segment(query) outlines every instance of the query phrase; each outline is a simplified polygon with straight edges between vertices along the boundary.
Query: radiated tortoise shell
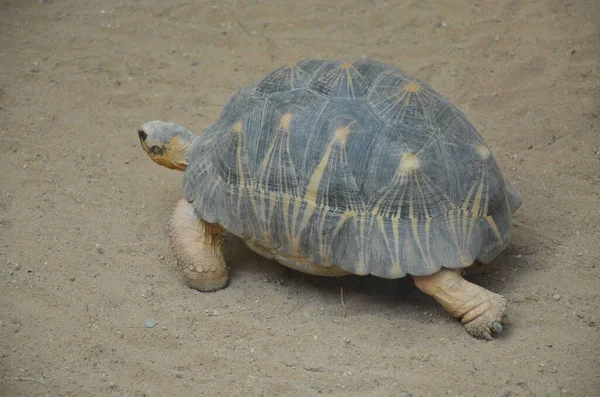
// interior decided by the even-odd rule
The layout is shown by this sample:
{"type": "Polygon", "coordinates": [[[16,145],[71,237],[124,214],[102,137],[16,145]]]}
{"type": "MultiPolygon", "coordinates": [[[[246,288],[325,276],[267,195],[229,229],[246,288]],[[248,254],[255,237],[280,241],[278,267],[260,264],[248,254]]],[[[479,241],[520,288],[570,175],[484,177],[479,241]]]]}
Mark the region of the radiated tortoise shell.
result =
{"type": "Polygon", "coordinates": [[[240,90],[226,105],[217,121],[195,140],[186,156],[188,164],[184,177],[185,196],[202,219],[222,226],[260,254],[294,267],[302,261],[361,275],[370,274],[385,278],[430,275],[444,268],[463,268],[477,261],[488,264],[509,243],[512,213],[521,205],[520,195],[504,178],[494,157],[482,138],[463,113],[427,85],[399,69],[370,60],[342,61],[305,60],[278,69],[261,80],[240,90]]]}

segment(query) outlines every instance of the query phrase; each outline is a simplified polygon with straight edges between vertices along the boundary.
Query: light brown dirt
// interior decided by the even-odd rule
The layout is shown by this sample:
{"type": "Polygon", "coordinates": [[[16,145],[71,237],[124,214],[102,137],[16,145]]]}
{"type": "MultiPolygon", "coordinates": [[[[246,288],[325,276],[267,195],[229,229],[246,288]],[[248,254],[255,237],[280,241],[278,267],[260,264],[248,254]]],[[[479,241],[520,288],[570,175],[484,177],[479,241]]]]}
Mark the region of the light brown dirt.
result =
{"type": "Polygon", "coordinates": [[[480,1],[295,1],[204,2],[155,0],[53,1],[0,0],[0,318],[0,395],[5,396],[527,396],[600,396],[600,227],[600,5],[596,0],[480,1]],[[475,281],[508,297],[510,321],[504,334],[492,342],[475,341],[430,298],[420,293],[408,279],[394,281],[356,277],[325,279],[299,274],[256,256],[233,237],[227,240],[232,277],[229,288],[207,295],[187,289],[168,246],[167,223],[172,207],[182,195],[181,174],[154,165],[141,150],[135,130],[144,120],[169,119],[199,132],[213,121],[231,93],[281,65],[305,57],[332,59],[363,56],[391,63],[424,80],[462,109],[492,147],[505,173],[523,193],[524,205],[516,217],[513,244],[475,281]],[[155,328],[143,328],[146,319],[159,321],[155,328]]]}

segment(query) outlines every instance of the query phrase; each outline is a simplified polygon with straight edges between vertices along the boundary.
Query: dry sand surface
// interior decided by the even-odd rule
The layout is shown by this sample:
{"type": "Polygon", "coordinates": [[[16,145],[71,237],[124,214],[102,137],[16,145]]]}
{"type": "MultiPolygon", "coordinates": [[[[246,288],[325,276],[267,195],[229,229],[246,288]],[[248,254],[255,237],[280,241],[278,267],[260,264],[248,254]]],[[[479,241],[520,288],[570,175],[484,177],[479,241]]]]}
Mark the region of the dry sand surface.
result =
{"type": "Polygon", "coordinates": [[[600,4],[597,0],[403,1],[202,1],[132,0],[74,1],[0,0],[0,284],[0,396],[538,396],[600,396],[600,27],[600,4]],[[226,258],[233,272],[228,289],[205,295],[185,287],[169,247],[166,224],[172,207],[182,195],[182,174],[154,165],[141,150],[135,128],[145,120],[172,120],[199,132],[212,123],[231,94],[284,64],[306,57],[331,59],[365,57],[393,64],[426,81],[465,112],[493,150],[506,175],[523,193],[524,205],[515,218],[515,231],[510,247],[474,281],[509,298],[507,330],[491,343],[474,339],[434,301],[417,290],[409,279],[384,280],[371,277],[321,278],[300,274],[253,254],[238,240],[228,236],[226,258]],[[158,322],[152,329],[143,327],[146,319],[158,322]]]}

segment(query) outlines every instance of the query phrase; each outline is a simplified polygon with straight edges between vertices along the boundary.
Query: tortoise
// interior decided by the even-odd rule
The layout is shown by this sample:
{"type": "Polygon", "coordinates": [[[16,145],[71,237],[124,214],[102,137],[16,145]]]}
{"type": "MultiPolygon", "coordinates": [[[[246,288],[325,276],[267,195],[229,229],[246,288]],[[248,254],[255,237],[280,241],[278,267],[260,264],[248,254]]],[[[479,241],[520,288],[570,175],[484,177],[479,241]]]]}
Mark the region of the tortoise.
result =
{"type": "Polygon", "coordinates": [[[297,271],[319,276],[370,275],[390,279],[410,276],[418,288],[438,301],[453,317],[460,318],[468,334],[489,340],[502,329],[507,299],[464,279],[461,271],[475,263],[488,264],[509,244],[513,213],[521,206],[521,194],[505,179],[489,147],[463,113],[424,82],[395,67],[367,59],[330,61],[310,59],[284,66],[232,95],[217,120],[198,136],[176,123],[151,120],[137,129],[141,145],[152,160],[168,168],[183,171],[184,198],[177,203],[169,223],[171,246],[189,286],[200,291],[215,291],[227,286],[228,270],[222,254],[224,232],[240,237],[252,251],[297,271]]]}

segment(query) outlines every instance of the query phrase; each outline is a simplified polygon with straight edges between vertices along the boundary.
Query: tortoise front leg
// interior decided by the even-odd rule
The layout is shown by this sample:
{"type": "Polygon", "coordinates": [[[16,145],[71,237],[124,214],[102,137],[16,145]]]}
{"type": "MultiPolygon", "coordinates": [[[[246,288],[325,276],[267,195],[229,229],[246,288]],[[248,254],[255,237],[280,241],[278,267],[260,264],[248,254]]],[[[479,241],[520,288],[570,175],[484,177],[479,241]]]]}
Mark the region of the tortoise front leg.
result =
{"type": "Polygon", "coordinates": [[[209,292],[216,291],[226,286],[228,279],[228,271],[222,254],[223,228],[217,224],[212,224],[204,221],[197,216],[191,203],[182,198],[176,205],[170,221],[170,235],[171,243],[174,254],[177,259],[179,267],[183,270],[188,286],[203,292],[209,292]]]}
{"type": "Polygon", "coordinates": [[[492,340],[492,332],[502,332],[501,321],[505,315],[506,307],[506,299],[502,296],[469,282],[462,277],[459,270],[442,269],[437,273],[430,276],[419,277],[415,276],[414,281],[417,287],[422,291],[431,296],[437,301],[453,316],[461,319],[467,332],[473,336],[492,340]]]}

